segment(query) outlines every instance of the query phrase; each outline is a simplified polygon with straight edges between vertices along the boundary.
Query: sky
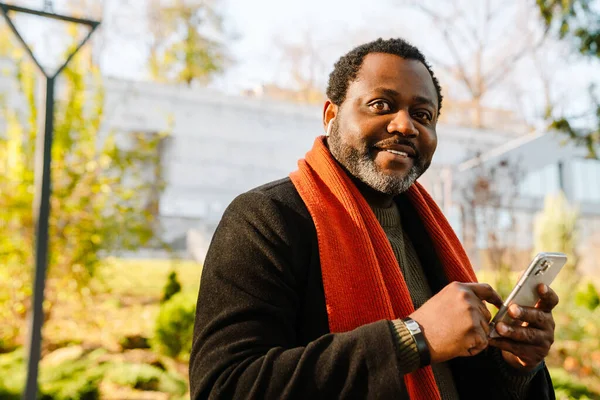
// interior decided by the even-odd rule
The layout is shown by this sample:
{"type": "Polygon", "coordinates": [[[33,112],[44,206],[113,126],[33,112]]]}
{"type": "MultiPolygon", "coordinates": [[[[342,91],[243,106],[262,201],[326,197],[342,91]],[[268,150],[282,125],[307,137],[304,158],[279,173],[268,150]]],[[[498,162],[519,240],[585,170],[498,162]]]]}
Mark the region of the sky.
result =
{"type": "MultiPolygon", "coordinates": [[[[330,46],[337,49],[336,55],[331,54],[331,64],[344,52],[357,43],[360,36],[364,41],[395,32],[407,31],[406,27],[398,27],[382,29],[382,25],[395,26],[389,7],[395,0],[377,0],[373,5],[360,0],[312,0],[294,1],[260,0],[222,0],[221,5],[227,30],[233,39],[229,43],[230,51],[236,63],[222,77],[217,79],[216,86],[228,91],[249,87],[271,80],[277,73],[277,63],[273,47],[276,40],[292,42],[301,40],[308,31],[319,46],[330,46]],[[381,24],[387,20],[390,24],[381,24]]],[[[132,42],[127,44],[122,41],[112,41],[114,45],[103,63],[104,71],[109,75],[138,79],[144,63],[145,51],[132,42]],[[123,63],[112,62],[118,46],[123,46],[121,53],[127,56],[127,62],[123,63]]],[[[137,30],[124,16],[111,23],[116,31],[137,30]]],[[[120,13],[114,8],[115,0],[107,0],[107,13],[120,13]]],[[[128,3],[134,6],[142,4],[143,0],[129,0],[128,3]]]]}
{"type": "Polygon", "coordinates": [[[239,85],[248,82],[259,82],[272,78],[273,74],[270,70],[276,67],[276,60],[264,62],[272,58],[273,44],[276,38],[288,42],[301,41],[307,33],[315,42],[315,46],[322,46],[331,48],[327,61],[329,68],[340,55],[360,43],[375,39],[381,35],[390,37],[393,31],[405,36],[408,30],[406,26],[402,26],[390,14],[392,0],[377,0],[370,3],[363,0],[322,1],[317,0],[289,1],[258,0],[248,1],[230,0],[225,12],[232,18],[232,26],[240,31],[241,37],[234,46],[234,53],[242,60],[248,60],[230,71],[225,78],[230,85],[239,85]]]}
{"type": "MultiPolygon", "coordinates": [[[[219,0],[218,4],[225,21],[227,44],[233,63],[222,75],[215,78],[210,87],[232,94],[273,82],[283,85],[289,84],[290,65],[283,60],[276,42],[294,43],[303,41],[308,36],[318,51],[323,63],[316,71],[319,83],[323,86],[332,67],[338,57],[356,45],[381,37],[399,36],[409,40],[423,51],[427,57],[444,62],[451,60],[451,55],[447,47],[441,45],[440,34],[423,14],[408,6],[409,0],[316,0],[289,1],[279,0],[219,0]]],[[[145,66],[148,44],[144,18],[145,0],[54,0],[56,12],[66,10],[67,1],[84,2],[104,6],[103,31],[92,41],[103,73],[108,76],[122,79],[143,80],[149,78],[145,66]]],[[[564,107],[586,108],[586,86],[594,79],[600,83],[599,65],[580,61],[570,54],[566,45],[554,45],[550,43],[540,62],[546,72],[553,75],[553,95],[562,101],[564,107]]],[[[516,108],[529,117],[539,114],[543,100],[542,86],[530,62],[517,66],[517,74],[504,82],[500,90],[487,100],[493,107],[516,108]]],[[[510,48],[513,39],[506,33],[516,21],[507,20],[495,27],[497,44],[510,48]]],[[[450,0],[420,0],[425,4],[441,10],[449,9],[450,0]]],[[[37,34],[48,42],[51,35],[43,34],[40,25],[30,22],[26,27],[30,34],[37,34]]],[[[36,7],[43,5],[44,0],[13,0],[14,4],[36,7]]],[[[461,98],[460,86],[447,89],[451,97],[461,98]]],[[[516,13],[509,18],[522,18],[535,21],[535,17],[516,13]]],[[[442,76],[442,85],[450,81],[442,76]]],[[[454,0],[466,4],[469,0],[454,0]]]]}

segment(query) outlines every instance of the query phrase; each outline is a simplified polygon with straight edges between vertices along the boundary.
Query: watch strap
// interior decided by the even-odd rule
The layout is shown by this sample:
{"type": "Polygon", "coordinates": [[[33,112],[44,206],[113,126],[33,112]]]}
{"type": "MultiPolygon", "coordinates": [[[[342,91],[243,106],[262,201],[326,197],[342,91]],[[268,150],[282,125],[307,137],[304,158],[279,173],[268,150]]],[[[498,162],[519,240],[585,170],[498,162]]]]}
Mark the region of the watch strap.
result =
{"type": "Polygon", "coordinates": [[[415,342],[419,354],[420,362],[420,367],[424,367],[431,364],[431,355],[426,341],[423,333],[420,326],[416,321],[411,318],[407,317],[402,320],[411,334],[415,342]]]}

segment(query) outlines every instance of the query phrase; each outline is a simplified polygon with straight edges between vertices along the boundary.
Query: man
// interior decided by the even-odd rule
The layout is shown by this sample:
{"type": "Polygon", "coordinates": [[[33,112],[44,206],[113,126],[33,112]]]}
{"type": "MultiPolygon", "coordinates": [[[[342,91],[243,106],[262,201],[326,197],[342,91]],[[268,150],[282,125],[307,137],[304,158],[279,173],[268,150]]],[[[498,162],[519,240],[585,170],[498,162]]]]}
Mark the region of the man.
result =
{"type": "Polygon", "coordinates": [[[329,399],[355,398],[362,399],[553,398],[551,382],[543,361],[553,341],[554,327],[551,311],[559,300],[551,288],[539,287],[541,299],[536,308],[511,309],[509,314],[521,324],[497,326],[502,338],[488,339],[490,314],[483,301],[501,306],[501,299],[489,285],[478,283],[462,247],[439,209],[416,180],[429,167],[437,145],[436,126],[442,103],[440,85],[419,50],[400,39],[378,40],[352,50],[337,62],[330,76],[323,116],[327,137],[320,137],[289,178],[267,184],[237,197],[226,211],[211,243],[202,275],[190,369],[192,398],[329,399]]]}

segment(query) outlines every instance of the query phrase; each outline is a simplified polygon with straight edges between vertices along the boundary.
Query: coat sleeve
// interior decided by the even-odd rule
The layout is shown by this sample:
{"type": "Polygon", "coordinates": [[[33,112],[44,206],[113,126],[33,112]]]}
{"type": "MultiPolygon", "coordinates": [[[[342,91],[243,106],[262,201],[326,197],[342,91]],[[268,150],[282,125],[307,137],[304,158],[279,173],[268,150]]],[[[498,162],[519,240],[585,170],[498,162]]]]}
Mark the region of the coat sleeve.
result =
{"type": "Polygon", "coordinates": [[[294,247],[294,230],[281,212],[282,205],[261,192],[249,192],[235,199],[225,212],[212,240],[203,269],[198,300],[193,345],[190,361],[190,386],[192,399],[220,398],[226,399],[243,398],[279,399],[340,398],[392,398],[401,391],[402,384],[395,344],[389,321],[378,321],[344,333],[326,334],[307,344],[299,345],[296,336],[301,287],[292,269],[293,259],[298,254],[294,247]]]}
{"type": "Polygon", "coordinates": [[[496,348],[490,347],[474,357],[458,357],[452,360],[453,370],[461,372],[454,374],[455,383],[462,399],[468,400],[485,398],[491,400],[554,400],[555,398],[551,380],[544,363],[530,373],[524,373],[514,370],[503,361],[500,351],[496,348]]]}
{"type": "Polygon", "coordinates": [[[503,388],[508,392],[506,398],[517,399],[517,400],[524,399],[554,399],[552,383],[546,367],[545,362],[541,362],[540,365],[530,372],[523,372],[515,370],[505,362],[502,356],[501,350],[492,347],[488,349],[487,354],[491,359],[499,371],[496,382],[498,387],[503,388]]]}

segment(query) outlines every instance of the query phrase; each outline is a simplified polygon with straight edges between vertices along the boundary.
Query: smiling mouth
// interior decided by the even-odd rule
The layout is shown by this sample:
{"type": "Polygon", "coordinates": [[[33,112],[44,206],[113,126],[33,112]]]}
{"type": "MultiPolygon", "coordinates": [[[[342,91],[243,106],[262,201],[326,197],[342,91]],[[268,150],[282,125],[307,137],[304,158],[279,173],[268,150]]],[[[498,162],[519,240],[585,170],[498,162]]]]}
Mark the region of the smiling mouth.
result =
{"type": "Polygon", "coordinates": [[[383,150],[385,151],[405,158],[407,158],[410,156],[407,153],[400,151],[388,149],[383,150]]]}

